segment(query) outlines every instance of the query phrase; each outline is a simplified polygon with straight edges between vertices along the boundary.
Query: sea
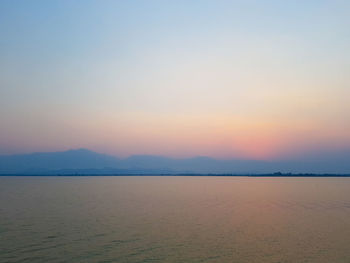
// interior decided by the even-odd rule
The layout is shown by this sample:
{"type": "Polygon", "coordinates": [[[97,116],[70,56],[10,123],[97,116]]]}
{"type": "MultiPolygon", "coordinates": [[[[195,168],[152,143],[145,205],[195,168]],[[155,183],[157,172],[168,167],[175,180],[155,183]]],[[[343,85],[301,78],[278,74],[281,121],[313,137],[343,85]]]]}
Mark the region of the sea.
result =
{"type": "Polygon", "coordinates": [[[350,262],[350,178],[342,177],[244,177],[212,176],[14,176],[12,177],[0,177],[0,262],[171,262],[192,262],[283,263],[292,262],[339,263],[350,262]]]}

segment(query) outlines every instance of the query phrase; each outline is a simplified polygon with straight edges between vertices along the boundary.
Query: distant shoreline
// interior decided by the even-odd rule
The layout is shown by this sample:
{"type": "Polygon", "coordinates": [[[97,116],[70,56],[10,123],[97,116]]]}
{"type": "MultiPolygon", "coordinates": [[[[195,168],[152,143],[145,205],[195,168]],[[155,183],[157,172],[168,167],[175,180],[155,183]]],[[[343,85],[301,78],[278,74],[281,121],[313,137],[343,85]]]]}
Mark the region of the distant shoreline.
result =
{"type": "Polygon", "coordinates": [[[321,174],[299,173],[294,174],[292,173],[275,173],[267,174],[269,173],[261,174],[219,174],[221,173],[215,174],[216,173],[210,174],[193,173],[165,174],[82,174],[76,173],[78,174],[0,174],[0,177],[71,177],[80,176],[78,177],[85,176],[93,177],[110,176],[146,176],[144,177],[151,176],[166,176],[199,177],[257,177],[350,177],[350,174],[321,174]]]}

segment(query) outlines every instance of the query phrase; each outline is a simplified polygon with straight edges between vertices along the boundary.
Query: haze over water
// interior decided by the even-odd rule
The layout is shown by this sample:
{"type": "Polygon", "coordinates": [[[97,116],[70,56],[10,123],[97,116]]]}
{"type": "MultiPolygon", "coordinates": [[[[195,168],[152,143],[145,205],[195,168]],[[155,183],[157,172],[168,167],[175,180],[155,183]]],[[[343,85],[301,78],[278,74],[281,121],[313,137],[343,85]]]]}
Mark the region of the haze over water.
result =
{"type": "Polygon", "coordinates": [[[348,245],[350,241],[350,178],[264,178],[242,177],[136,177],[0,177],[0,262],[243,262],[255,263],[274,262],[324,262],[341,263],[350,261],[350,254],[348,245]]]}
{"type": "Polygon", "coordinates": [[[277,0],[137,0],[133,1],[97,0],[41,0],[21,1],[1,0],[0,9],[0,262],[82,262],[118,262],[126,263],[145,262],[330,263],[350,263],[350,178],[188,177],[153,176],[117,177],[43,177],[37,175],[118,174],[274,174],[308,173],[350,175],[350,15],[350,1],[336,0],[281,1],[277,0]],[[36,175],[31,177],[7,177],[3,175],[36,175]]]}

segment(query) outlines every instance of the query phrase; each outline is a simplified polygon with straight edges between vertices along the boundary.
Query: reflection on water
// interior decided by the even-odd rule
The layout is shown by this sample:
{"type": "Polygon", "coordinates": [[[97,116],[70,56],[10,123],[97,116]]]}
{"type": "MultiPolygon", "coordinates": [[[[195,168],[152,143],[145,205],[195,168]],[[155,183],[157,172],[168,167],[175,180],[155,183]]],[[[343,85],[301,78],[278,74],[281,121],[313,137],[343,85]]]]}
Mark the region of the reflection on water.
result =
{"type": "Polygon", "coordinates": [[[243,177],[0,177],[0,262],[7,262],[250,262],[350,262],[350,178],[265,178],[243,177]]]}

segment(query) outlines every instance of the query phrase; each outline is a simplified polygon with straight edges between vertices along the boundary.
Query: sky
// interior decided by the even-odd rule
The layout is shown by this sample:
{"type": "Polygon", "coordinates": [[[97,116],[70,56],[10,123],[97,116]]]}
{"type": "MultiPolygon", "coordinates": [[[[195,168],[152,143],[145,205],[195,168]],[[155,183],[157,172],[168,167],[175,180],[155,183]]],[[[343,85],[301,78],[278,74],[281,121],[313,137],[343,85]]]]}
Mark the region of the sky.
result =
{"type": "Polygon", "coordinates": [[[135,154],[149,154],[175,157],[208,156],[223,159],[235,158],[265,160],[291,158],[317,152],[335,152],[350,149],[350,15],[350,2],[334,0],[280,1],[275,0],[209,1],[180,0],[174,1],[76,1],[60,0],[44,1],[0,0],[0,154],[10,154],[83,148],[123,157],[135,154]]]}

